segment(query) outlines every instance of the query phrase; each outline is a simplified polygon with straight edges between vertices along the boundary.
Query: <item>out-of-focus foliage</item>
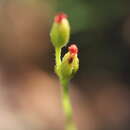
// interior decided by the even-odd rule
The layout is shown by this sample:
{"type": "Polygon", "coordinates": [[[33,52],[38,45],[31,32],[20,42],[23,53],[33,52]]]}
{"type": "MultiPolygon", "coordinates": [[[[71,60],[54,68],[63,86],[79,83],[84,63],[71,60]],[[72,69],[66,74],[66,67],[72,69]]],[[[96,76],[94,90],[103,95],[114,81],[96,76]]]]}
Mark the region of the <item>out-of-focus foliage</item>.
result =
{"type": "Polygon", "coordinates": [[[130,5],[130,1],[128,0],[91,0],[57,0],[57,10],[59,11],[63,11],[70,15],[70,21],[72,25],[73,31],[77,31],[82,30],[96,28],[101,28],[99,29],[106,27],[104,28],[111,26],[115,21],[120,19],[120,18],[125,16],[128,12],[130,10],[129,5],[130,5]]]}

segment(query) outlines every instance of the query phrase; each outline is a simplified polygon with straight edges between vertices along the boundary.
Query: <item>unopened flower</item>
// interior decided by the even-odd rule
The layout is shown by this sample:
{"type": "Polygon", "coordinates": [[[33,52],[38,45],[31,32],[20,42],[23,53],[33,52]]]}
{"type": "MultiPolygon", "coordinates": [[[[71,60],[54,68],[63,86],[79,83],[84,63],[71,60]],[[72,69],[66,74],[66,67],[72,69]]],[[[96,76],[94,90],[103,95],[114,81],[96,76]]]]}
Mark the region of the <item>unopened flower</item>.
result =
{"type": "Polygon", "coordinates": [[[67,15],[63,13],[61,13],[55,16],[53,25],[51,31],[50,35],[51,39],[52,42],[55,48],[61,48],[65,46],[68,42],[70,37],[70,27],[67,17],[67,15]]]}
{"type": "Polygon", "coordinates": [[[61,65],[61,76],[65,79],[69,79],[78,71],[79,67],[79,60],[77,55],[78,53],[78,49],[76,45],[75,44],[71,45],[68,49],[69,50],[65,55],[63,58],[61,65]]]}

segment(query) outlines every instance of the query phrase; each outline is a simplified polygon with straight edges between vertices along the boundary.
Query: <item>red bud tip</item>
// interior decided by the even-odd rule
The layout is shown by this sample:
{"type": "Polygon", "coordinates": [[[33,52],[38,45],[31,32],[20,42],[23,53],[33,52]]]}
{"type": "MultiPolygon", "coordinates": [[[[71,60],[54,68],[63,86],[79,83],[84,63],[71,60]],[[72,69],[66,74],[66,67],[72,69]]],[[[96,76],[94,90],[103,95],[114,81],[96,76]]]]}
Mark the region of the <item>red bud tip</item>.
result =
{"type": "Polygon", "coordinates": [[[61,23],[62,20],[67,18],[68,16],[67,15],[63,13],[59,13],[59,14],[55,16],[54,21],[57,23],[61,23]]]}
{"type": "Polygon", "coordinates": [[[76,45],[74,44],[72,44],[68,49],[70,53],[71,54],[76,55],[78,53],[78,49],[76,45]]]}

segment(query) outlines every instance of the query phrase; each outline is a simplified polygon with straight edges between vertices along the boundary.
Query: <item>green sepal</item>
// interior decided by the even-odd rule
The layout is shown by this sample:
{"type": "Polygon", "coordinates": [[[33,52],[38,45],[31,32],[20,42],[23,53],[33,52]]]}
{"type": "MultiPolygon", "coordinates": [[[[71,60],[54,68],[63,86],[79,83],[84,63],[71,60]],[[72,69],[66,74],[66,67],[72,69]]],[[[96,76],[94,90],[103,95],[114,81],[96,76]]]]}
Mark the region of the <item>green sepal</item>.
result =
{"type": "Polygon", "coordinates": [[[63,58],[60,68],[60,76],[64,79],[71,79],[78,70],[79,68],[79,60],[76,54],[73,58],[73,60],[70,64],[70,60],[69,62],[71,56],[69,52],[66,54],[65,55],[63,58]]]}

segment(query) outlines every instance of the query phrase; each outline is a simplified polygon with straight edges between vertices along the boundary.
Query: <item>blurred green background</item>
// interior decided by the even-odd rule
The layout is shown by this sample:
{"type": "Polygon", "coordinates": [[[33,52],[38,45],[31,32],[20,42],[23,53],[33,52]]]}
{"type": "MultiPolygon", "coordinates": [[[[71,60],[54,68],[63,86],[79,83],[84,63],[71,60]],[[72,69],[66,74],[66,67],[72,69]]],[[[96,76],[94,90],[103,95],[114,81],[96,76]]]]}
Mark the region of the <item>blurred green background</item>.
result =
{"type": "Polygon", "coordinates": [[[129,32],[130,2],[129,0],[97,0],[99,1],[93,0],[59,0],[55,1],[57,2],[55,6],[56,7],[56,11],[61,12],[65,12],[69,15],[69,19],[71,24],[72,30],[72,37],[71,42],[76,42],[78,45],[80,49],[81,72],[81,73],[85,73],[85,75],[91,73],[107,73],[105,72],[111,73],[115,75],[120,78],[124,78],[124,80],[127,80],[129,76],[129,55],[129,46],[130,42],[129,37],[130,30],[129,32]]]}

